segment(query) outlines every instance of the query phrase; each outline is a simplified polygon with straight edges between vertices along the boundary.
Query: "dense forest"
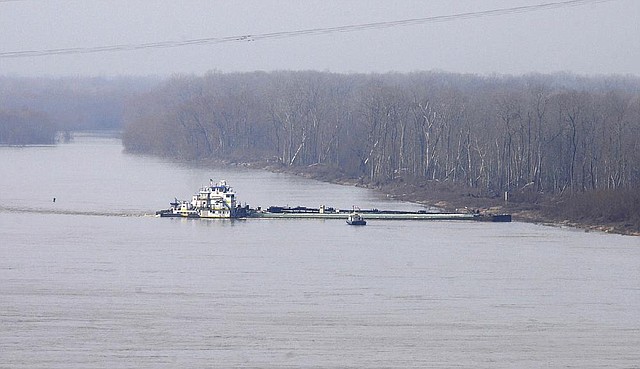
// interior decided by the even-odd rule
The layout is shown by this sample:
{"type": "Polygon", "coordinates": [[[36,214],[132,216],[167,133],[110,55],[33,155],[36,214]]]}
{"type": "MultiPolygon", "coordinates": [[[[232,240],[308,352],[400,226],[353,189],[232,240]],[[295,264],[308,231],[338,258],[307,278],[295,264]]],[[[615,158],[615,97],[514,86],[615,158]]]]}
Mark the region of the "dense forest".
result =
{"type": "Polygon", "coordinates": [[[157,80],[145,78],[32,78],[0,77],[0,144],[18,145],[35,144],[55,144],[56,138],[69,137],[63,133],[75,130],[118,130],[122,128],[124,103],[135,95],[147,91],[156,84],[157,80]]]}
{"type": "Polygon", "coordinates": [[[129,104],[123,141],[127,150],[190,159],[214,158],[253,161],[267,159],[288,166],[327,165],[352,177],[375,183],[384,183],[399,178],[419,178],[451,182],[497,194],[522,190],[551,193],[634,187],[640,178],[640,79],[629,77],[603,77],[583,78],[571,75],[533,75],[520,77],[498,76],[488,77],[440,73],[365,75],[345,75],[316,72],[275,72],[232,74],[211,73],[203,77],[175,77],[129,104]]]}
{"type": "Polygon", "coordinates": [[[23,110],[21,111],[0,111],[0,144],[15,145],[44,144],[51,144],[55,143],[58,127],[52,123],[47,115],[29,110],[23,110]]]}

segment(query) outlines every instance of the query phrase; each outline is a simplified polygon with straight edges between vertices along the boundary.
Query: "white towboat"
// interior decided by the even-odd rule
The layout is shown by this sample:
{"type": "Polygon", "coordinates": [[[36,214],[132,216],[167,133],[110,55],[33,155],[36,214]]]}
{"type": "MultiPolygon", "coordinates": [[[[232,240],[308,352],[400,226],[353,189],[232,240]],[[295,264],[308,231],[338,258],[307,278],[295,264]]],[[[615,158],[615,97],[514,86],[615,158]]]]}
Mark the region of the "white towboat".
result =
{"type": "Polygon", "coordinates": [[[215,184],[210,179],[210,185],[202,187],[197,194],[193,195],[190,202],[176,200],[171,203],[171,208],[159,211],[155,214],[161,217],[177,217],[200,218],[236,218],[246,216],[246,209],[239,206],[236,198],[236,194],[230,186],[223,180],[215,184]]]}

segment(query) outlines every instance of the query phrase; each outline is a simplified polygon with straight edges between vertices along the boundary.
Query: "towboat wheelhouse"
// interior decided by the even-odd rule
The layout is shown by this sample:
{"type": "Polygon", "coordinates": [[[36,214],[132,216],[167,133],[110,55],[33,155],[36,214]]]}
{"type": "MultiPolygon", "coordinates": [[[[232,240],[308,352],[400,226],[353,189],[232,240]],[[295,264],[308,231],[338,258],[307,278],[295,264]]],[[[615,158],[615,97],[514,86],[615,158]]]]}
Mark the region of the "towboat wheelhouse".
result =
{"type": "Polygon", "coordinates": [[[199,216],[205,218],[232,218],[236,217],[237,205],[235,193],[229,185],[224,180],[214,184],[212,180],[210,184],[211,185],[201,188],[198,194],[193,195],[191,203],[192,207],[199,211],[199,216]]]}
{"type": "Polygon", "coordinates": [[[210,184],[201,188],[197,194],[193,195],[191,201],[176,201],[170,204],[173,206],[169,209],[158,212],[158,215],[165,217],[213,218],[235,218],[244,216],[242,209],[238,206],[236,194],[230,186],[223,180],[214,184],[213,180],[210,180],[210,184]]]}

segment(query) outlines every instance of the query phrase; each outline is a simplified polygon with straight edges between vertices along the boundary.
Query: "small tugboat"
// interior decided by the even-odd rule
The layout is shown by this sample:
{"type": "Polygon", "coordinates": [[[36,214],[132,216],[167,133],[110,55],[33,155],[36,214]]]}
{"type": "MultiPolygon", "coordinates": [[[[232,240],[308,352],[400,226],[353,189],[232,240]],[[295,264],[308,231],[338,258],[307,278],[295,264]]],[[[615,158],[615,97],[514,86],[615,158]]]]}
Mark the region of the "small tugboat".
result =
{"type": "Polygon", "coordinates": [[[240,218],[246,216],[246,209],[238,205],[235,192],[224,180],[214,184],[210,179],[210,185],[202,187],[197,194],[193,195],[190,202],[176,200],[170,204],[171,208],[156,212],[157,216],[164,217],[210,218],[240,218]]]}
{"type": "Polygon", "coordinates": [[[366,225],[366,220],[363,219],[361,215],[355,212],[351,212],[348,216],[346,223],[350,225],[366,225]]]}

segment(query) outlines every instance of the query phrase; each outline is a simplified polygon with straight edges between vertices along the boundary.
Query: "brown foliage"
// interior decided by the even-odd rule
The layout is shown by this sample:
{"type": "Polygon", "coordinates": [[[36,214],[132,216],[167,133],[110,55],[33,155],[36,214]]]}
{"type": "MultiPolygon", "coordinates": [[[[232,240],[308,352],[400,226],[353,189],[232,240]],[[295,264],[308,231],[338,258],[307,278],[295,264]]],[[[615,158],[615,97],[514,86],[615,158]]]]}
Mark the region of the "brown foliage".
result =
{"type": "Polygon", "coordinates": [[[559,196],[550,203],[550,206],[546,207],[545,213],[552,218],[561,220],[564,219],[590,224],[612,225],[623,228],[627,228],[636,231],[640,231],[640,188],[636,187],[634,188],[616,189],[604,189],[574,193],[569,193],[559,196]]]}

